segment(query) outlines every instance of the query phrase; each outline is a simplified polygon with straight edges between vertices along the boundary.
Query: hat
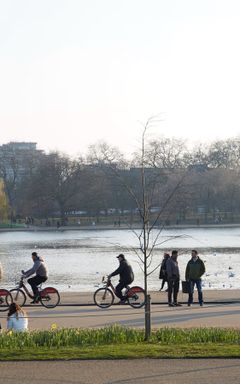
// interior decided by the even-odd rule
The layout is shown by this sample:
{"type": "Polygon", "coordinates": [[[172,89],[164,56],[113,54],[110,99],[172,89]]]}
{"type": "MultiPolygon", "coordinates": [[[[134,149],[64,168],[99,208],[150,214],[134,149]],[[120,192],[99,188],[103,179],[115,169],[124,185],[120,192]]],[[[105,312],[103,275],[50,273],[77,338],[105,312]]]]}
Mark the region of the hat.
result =
{"type": "Polygon", "coordinates": [[[125,259],[125,256],[123,254],[119,254],[117,257],[117,258],[121,257],[121,258],[125,259]]]}

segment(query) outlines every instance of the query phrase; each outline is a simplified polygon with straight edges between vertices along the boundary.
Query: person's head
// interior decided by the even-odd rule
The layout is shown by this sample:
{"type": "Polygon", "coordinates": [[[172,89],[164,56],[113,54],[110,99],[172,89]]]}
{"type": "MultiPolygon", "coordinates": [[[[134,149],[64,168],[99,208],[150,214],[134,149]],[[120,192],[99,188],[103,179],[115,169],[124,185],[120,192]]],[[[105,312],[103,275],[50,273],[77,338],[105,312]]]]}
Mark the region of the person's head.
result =
{"type": "Polygon", "coordinates": [[[178,256],[178,251],[177,250],[173,250],[172,253],[171,258],[172,256],[172,259],[176,260],[178,256]]]}
{"type": "Polygon", "coordinates": [[[198,256],[198,252],[196,250],[192,250],[191,253],[192,259],[196,260],[198,256]]]}
{"type": "Polygon", "coordinates": [[[164,255],[164,259],[168,259],[170,257],[169,253],[166,253],[165,251],[164,255]]]}
{"type": "Polygon", "coordinates": [[[125,256],[123,254],[119,254],[117,257],[119,261],[119,263],[123,260],[125,260],[125,256]]]}
{"type": "Polygon", "coordinates": [[[17,315],[19,312],[24,313],[24,311],[22,309],[17,303],[14,302],[10,304],[8,313],[8,317],[16,313],[17,315]]]}
{"type": "Polygon", "coordinates": [[[32,257],[33,261],[36,261],[38,259],[38,255],[37,252],[32,252],[32,257]]]}

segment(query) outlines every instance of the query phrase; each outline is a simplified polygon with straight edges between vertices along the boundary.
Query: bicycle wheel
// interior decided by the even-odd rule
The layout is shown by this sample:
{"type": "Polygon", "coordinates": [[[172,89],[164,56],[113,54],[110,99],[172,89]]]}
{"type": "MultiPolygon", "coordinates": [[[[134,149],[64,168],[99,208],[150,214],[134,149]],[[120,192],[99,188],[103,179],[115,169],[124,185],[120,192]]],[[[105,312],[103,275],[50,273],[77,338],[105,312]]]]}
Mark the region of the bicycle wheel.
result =
{"type": "Polygon", "coordinates": [[[113,304],[114,300],[114,296],[111,290],[107,288],[100,288],[94,292],[94,302],[98,307],[103,308],[107,308],[111,306],[113,304]]]}
{"type": "Polygon", "coordinates": [[[127,293],[127,300],[130,306],[134,308],[141,308],[145,303],[145,293],[144,289],[138,286],[133,286],[132,288],[131,286],[127,293]]]}
{"type": "Polygon", "coordinates": [[[12,296],[10,292],[8,290],[4,289],[0,289],[0,311],[4,311],[8,310],[9,306],[12,302],[12,296]]]}
{"type": "Polygon", "coordinates": [[[40,291],[40,296],[39,298],[42,305],[47,308],[52,308],[56,307],[59,303],[60,301],[60,297],[59,293],[56,288],[51,287],[47,287],[40,291]]]}
{"type": "Polygon", "coordinates": [[[14,289],[10,290],[10,292],[12,296],[13,302],[14,302],[19,305],[21,306],[25,306],[24,305],[26,301],[26,296],[23,290],[19,289],[14,289]]]}

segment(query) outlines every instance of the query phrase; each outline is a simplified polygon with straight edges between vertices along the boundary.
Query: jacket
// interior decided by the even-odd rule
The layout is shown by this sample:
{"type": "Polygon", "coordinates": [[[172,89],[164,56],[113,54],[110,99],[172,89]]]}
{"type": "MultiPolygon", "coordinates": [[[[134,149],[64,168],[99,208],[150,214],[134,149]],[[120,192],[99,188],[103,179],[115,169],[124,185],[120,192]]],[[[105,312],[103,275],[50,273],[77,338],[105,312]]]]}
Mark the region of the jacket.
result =
{"type": "Polygon", "coordinates": [[[201,277],[205,272],[205,266],[203,261],[198,257],[196,261],[192,260],[194,259],[189,260],[189,261],[186,268],[185,275],[186,280],[199,280],[201,277]]]}
{"type": "Polygon", "coordinates": [[[121,260],[120,263],[119,267],[112,273],[111,274],[110,276],[115,276],[119,274],[120,276],[119,282],[123,282],[126,284],[130,284],[133,282],[134,278],[134,274],[131,265],[126,261],[128,260],[121,260]]]}
{"type": "Polygon", "coordinates": [[[24,271],[24,276],[27,277],[28,277],[36,273],[36,275],[43,277],[48,277],[48,271],[43,259],[40,257],[36,260],[35,261],[32,268],[25,272],[24,271]]]}
{"type": "Polygon", "coordinates": [[[18,315],[17,317],[15,312],[14,314],[9,317],[7,321],[7,329],[11,329],[15,331],[21,332],[29,330],[28,329],[28,318],[23,315],[22,313],[18,313],[18,315]]]}
{"type": "Polygon", "coordinates": [[[180,278],[180,274],[178,264],[178,262],[172,259],[174,258],[171,257],[167,259],[166,266],[167,276],[168,280],[179,278],[178,279],[180,278]]]}
{"type": "Polygon", "coordinates": [[[165,279],[167,278],[167,274],[166,265],[167,259],[164,259],[161,264],[159,274],[159,279],[165,279]]]}

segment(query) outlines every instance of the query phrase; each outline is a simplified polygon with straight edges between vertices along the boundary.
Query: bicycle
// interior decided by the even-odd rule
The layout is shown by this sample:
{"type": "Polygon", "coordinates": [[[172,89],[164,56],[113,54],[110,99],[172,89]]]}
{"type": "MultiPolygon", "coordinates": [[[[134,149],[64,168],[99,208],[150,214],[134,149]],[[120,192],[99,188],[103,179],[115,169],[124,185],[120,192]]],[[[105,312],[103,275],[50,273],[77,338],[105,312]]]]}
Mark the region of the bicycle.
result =
{"type": "Polygon", "coordinates": [[[13,301],[12,296],[9,290],[5,289],[0,289],[0,311],[4,311],[8,310],[10,305],[13,301]]]}
{"type": "MultiPolygon", "coordinates": [[[[114,300],[114,295],[116,295],[116,292],[114,287],[112,284],[110,279],[105,280],[105,277],[103,277],[101,282],[105,285],[104,286],[96,290],[93,297],[94,301],[94,302],[98,307],[103,308],[108,308],[113,304],[114,300]]],[[[144,289],[138,286],[135,286],[131,287],[127,286],[126,289],[125,293],[125,297],[126,303],[128,303],[131,307],[136,308],[141,308],[145,303],[146,298],[145,297],[145,293],[144,289]]]]}
{"type": "MultiPolygon", "coordinates": [[[[59,303],[60,301],[60,297],[59,293],[57,289],[52,287],[47,287],[42,289],[41,285],[38,287],[39,291],[39,300],[42,305],[47,308],[52,308],[56,307],[59,303]]],[[[15,302],[21,306],[22,306],[26,303],[27,295],[30,299],[34,300],[34,296],[30,293],[28,289],[24,283],[24,276],[22,276],[20,280],[17,284],[16,288],[10,290],[14,302],[15,302]]]]}

